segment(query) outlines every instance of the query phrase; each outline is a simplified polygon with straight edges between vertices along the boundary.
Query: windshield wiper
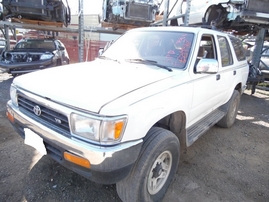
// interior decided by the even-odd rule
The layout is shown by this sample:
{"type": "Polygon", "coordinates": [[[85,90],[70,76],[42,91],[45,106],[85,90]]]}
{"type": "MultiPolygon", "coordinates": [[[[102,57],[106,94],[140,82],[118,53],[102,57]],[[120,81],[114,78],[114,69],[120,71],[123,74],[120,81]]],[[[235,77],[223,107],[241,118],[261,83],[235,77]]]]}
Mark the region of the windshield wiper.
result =
{"type": "Polygon", "coordinates": [[[98,56],[98,58],[107,60],[111,60],[115,62],[118,62],[119,64],[119,61],[115,59],[110,58],[102,55],[98,56]]]}
{"type": "Polygon", "coordinates": [[[171,72],[172,71],[173,71],[172,69],[164,65],[158,64],[158,62],[153,60],[149,60],[137,58],[138,59],[127,59],[124,61],[138,63],[149,64],[154,65],[161,68],[165,69],[171,72]]]}

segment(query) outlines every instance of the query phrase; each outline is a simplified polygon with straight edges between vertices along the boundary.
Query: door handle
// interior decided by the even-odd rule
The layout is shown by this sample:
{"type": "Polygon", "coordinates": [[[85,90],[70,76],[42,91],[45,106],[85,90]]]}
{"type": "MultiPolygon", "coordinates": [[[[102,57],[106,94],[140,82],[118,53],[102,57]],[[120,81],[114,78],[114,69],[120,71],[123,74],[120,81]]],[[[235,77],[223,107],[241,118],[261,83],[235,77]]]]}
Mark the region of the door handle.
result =
{"type": "Polygon", "coordinates": [[[236,70],[234,70],[233,73],[233,75],[236,75],[236,70]]]}
{"type": "Polygon", "coordinates": [[[220,80],[220,74],[217,74],[216,76],[216,80],[220,80]]]}

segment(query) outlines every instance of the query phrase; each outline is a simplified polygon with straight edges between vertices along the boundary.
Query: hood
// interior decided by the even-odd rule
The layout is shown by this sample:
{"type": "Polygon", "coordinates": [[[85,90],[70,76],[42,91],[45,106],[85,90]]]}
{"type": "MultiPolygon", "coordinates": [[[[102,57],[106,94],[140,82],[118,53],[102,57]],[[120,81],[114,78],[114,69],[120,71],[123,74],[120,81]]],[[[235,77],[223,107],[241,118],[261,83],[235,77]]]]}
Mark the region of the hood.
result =
{"type": "Polygon", "coordinates": [[[13,82],[20,88],[25,89],[36,94],[50,99],[54,101],[77,107],[86,110],[98,113],[101,108],[110,102],[139,89],[151,84],[168,78],[174,75],[174,72],[170,72],[164,69],[151,65],[147,66],[142,64],[126,63],[120,64],[116,62],[98,59],[91,62],[80,63],[46,69],[16,77],[13,82]]]}

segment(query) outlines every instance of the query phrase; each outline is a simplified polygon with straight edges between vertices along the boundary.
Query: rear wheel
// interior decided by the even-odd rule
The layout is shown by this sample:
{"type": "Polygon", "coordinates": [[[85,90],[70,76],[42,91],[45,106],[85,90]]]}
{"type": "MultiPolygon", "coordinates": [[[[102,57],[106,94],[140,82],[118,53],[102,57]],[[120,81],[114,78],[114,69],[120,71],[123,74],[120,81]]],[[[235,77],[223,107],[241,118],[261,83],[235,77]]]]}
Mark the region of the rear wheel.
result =
{"type": "Polygon", "coordinates": [[[125,202],[134,202],[143,201],[152,202],[159,201],[163,198],[170,183],[177,169],[179,161],[179,149],[180,147],[178,138],[171,132],[167,130],[161,128],[153,127],[148,133],[145,140],[139,157],[137,161],[133,167],[130,173],[125,179],[121,181],[116,184],[118,194],[121,199],[125,202]]]}

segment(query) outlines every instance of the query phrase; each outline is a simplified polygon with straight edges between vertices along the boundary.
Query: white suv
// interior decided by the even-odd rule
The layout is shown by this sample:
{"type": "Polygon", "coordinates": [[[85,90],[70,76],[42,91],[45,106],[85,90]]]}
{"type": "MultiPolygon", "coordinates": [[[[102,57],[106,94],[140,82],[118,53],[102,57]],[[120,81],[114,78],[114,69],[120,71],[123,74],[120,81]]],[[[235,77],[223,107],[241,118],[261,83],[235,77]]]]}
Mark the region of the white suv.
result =
{"type": "Polygon", "coordinates": [[[7,116],[18,133],[25,139],[25,143],[50,156],[59,163],[87,178],[99,183],[110,184],[116,183],[118,195],[125,202],[144,201],[151,202],[160,201],[164,195],[178,167],[181,148],[189,147],[204,133],[215,124],[228,128],[235,122],[241,95],[246,87],[246,83],[249,69],[245,56],[245,52],[239,39],[221,32],[202,28],[180,27],[149,27],[129,30],[114,42],[99,58],[94,61],[53,68],[35,72],[16,77],[11,86],[10,95],[11,99],[7,105],[7,116]]]}

